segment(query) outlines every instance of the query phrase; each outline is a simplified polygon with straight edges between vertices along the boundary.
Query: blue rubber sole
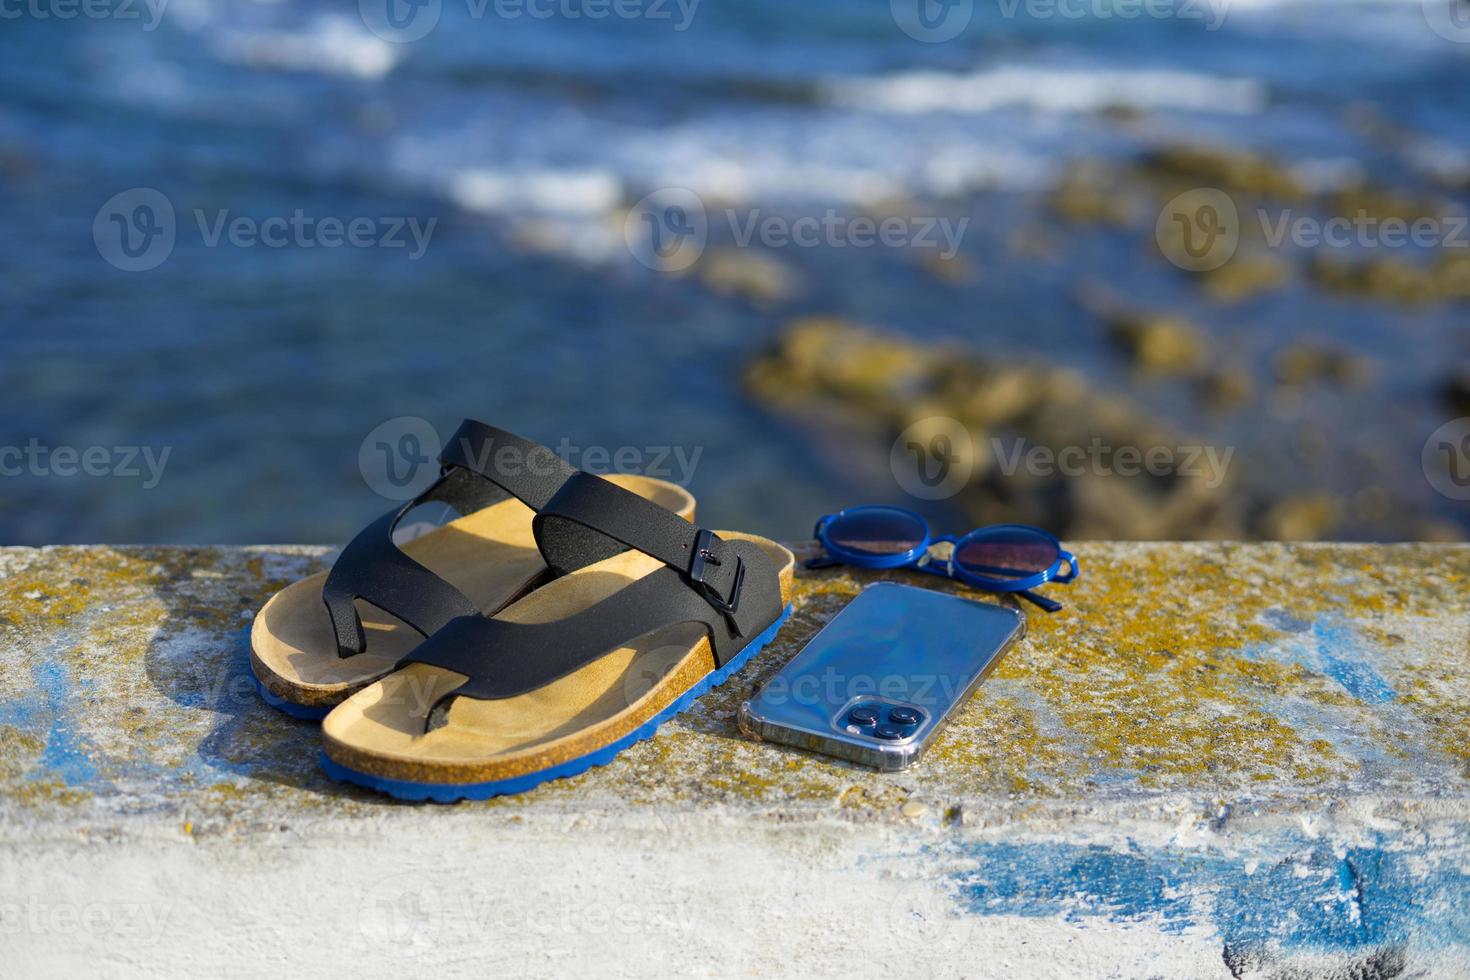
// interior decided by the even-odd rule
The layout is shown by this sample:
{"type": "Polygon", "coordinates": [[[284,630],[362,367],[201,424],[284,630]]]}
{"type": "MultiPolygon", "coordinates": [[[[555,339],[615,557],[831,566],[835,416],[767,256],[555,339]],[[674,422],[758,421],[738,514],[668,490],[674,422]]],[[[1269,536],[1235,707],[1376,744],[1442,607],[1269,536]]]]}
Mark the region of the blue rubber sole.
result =
{"type": "Polygon", "coordinates": [[[250,674],[251,679],[260,696],[268,705],[285,714],[298,719],[319,721],[331,712],[332,708],[321,708],[302,705],[283,699],[269,691],[259,679],[252,670],[250,674]]]}
{"type": "Polygon", "coordinates": [[[445,784],[400,780],[376,776],[354,770],[333,761],[323,751],[321,760],[326,773],[335,780],[355,784],[406,800],[448,803],[464,800],[480,800],[525,792],[547,781],[577,775],[593,767],[607,764],[628,747],[655,734],[660,725],[685,710],[698,698],[723,682],[773,639],[791,614],[792,608],[789,604],[777,620],[722,667],[712,672],[651,719],[630,733],[600,749],[549,768],[509,779],[466,784],[445,784]]]}

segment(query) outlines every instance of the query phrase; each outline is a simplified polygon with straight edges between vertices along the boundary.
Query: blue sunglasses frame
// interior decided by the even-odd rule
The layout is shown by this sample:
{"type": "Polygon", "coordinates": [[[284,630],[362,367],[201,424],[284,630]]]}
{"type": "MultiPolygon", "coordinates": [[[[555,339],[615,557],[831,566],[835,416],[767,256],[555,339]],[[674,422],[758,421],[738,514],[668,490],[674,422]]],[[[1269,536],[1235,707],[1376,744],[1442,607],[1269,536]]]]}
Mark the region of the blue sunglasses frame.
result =
{"type": "Polygon", "coordinates": [[[1061,610],[1061,603],[1031,591],[1046,582],[1069,583],[1081,573],[1075,555],[1064,549],[1057,537],[1042,529],[1024,524],[998,524],[975,529],[960,537],[948,536],[934,537],[928,523],[918,514],[907,509],[885,505],[861,505],[824,516],[817,521],[813,534],[826,550],[826,556],[808,560],[805,564],[807,568],[821,568],[844,564],[873,569],[912,567],[917,570],[954,579],[985,591],[1016,594],[1048,612],[1061,610]],[[1045,539],[1055,546],[1058,557],[1047,569],[1021,578],[992,578],[966,570],[956,562],[954,556],[975,538],[999,530],[1018,530],[1045,539]],[[849,549],[833,543],[828,532],[833,523],[843,518],[877,513],[898,515],[911,520],[925,531],[919,545],[900,553],[883,555],[849,549]],[[949,559],[935,560],[929,554],[930,549],[939,544],[952,544],[949,559]]]}

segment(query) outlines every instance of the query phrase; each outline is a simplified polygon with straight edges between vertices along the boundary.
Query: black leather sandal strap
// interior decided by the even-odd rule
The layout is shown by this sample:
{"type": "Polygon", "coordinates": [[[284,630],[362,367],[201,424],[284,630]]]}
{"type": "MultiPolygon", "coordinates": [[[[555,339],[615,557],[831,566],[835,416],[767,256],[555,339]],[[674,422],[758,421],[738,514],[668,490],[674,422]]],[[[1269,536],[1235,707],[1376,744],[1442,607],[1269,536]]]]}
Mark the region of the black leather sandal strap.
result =
{"type": "MultiPolygon", "coordinates": [[[[440,699],[426,717],[426,731],[443,724],[454,701],[463,696],[481,700],[504,699],[531,692],[568,675],[613,651],[678,623],[696,623],[705,627],[719,668],[755,638],[734,636],[727,618],[690,587],[680,572],[665,566],[590,607],[561,620],[544,623],[523,624],[477,616],[458,618],[431,636],[400,661],[399,667],[413,663],[429,664],[464,674],[467,682],[440,699]]],[[[781,614],[778,582],[773,611],[765,627],[781,614]]],[[[770,605],[769,597],[762,596],[762,606],[770,605]]]]}
{"type": "MultiPolygon", "coordinates": [[[[404,553],[392,540],[393,531],[407,512],[424,503],[443,502],[465,516],[513,495],[535,510],[545,505],[570,475],[578,472],[546,446],[474,420],[464,420],[439,456],[443,469],[439,480],[412,501],[368,525],[348,544],[334,564],[323,587],[323,599],[332,622],[341,658],[365,652],[366,638],[354,602],[358,597],[396,616],[427,637],[456,617],[480,612],[462,592],[404,553]]],[[[621,549],[609,542],[610,554],[621,549]]]]}
{"type": "MultiPolygon", "coordinates": [[[[479,613],[477,606],[461,591],[403,552],[393,541],[393,532],[404,515],[422,503],[429,502],[451,480],[447,475],[422,494],[395,511],[388,512],[359,532],[340,554],[323,584],[322,595],[335,633],[339,658],[363,653],[366,648],[366,637],[353,600],[361,598],[397,617],[426,637],[457,617],[479,613]]],[[[463,488],[453,487],[451,493],[463,488]]]]}
{"type": "Polygon", "coordinates": [[[427,663],[463,674],[470,680],[455,692],[482,699],[501,699],[528,693],[567,675],[631,641],[665,627],[682,622],[702,622],[715,631],[723,630],[722,617],[682,584],[672,570],[660,569],[588,608],[563,619],[545,623],[523,624],[480,616],[459,618],[420,644],[399,663],[427,663]]]}
{"type": "Polygon", "coordinates": [[[472,420],[465,420],[440,452],[439,459],[446,466],[457,466],[476,473],[497,485],[535,510],[541,510],[568,478],[578,471],[559,457],[550,448],[502,429],[472,420]]]}
{"type": "Polygon", "coordinates": [[[748,565],[741,552],[708,530],[699,528],[656,504],[591,475],[579,473],[569,478],[533,521],[533,529],[544,558],[553,571],[577,568],[589,564],[589,552],[602,548],[606,538],[649,555],[682,574],[686,584],[727,619],[736,635],[746,635],[761,616],[761,611],[740,612],[748,565]]]}

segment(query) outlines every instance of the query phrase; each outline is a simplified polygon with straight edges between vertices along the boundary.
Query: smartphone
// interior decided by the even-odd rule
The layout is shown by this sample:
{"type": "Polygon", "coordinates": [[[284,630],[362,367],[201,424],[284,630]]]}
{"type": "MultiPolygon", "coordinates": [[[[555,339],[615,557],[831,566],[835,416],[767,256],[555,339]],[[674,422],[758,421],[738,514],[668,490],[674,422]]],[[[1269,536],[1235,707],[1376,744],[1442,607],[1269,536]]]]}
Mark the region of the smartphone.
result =
{"type": "Polygon", "coordinates": [[[878,583],[863,591],[739,708],[739,725],[748,736],[823,753],[886,771],[901,771],[916,762],[959,704],[964,702],[1014,643],[1025,635],[1026,621],[1020,610],[896,583],[878,583]]]}

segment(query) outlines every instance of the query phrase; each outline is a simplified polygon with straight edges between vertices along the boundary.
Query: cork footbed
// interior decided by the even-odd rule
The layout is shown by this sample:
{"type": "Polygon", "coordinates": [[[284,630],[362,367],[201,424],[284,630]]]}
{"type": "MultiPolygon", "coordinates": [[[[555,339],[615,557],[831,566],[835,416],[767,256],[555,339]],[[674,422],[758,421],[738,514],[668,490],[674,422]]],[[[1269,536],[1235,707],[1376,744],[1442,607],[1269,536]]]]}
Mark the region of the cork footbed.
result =
{"type": "MultiPolygon", "coordinates": [[[[637,729],[715,670],[713,651],[702,626],[682,623],[645,636],[564,677],[525,695],[501,700],[455,699],[443,724],[426,733],[425,718],[440,697],[465,683],[463,674],[430,665],[411,664],[362,690],[334,709],[322,723],[325,752],[333,762],[357,772],[388,779],[455,785],[491,782],[532,773],[590,754],[637,729]]],[[[626,552],[550,582],[502,611],[496,618],[523,623],[550,622],[580,611],[663,566],[642,552],[626,552]]],[[[749,540],[764,549],[779,572],[783,606],[790,602],[794,564],[792,553],[780,545],[756,536],[719,531],[720,538],[749,540]]]]}
{"type": "MultiPolygon", "coordinates": [[[[393,669],[397,662],[423,639],[421,634],[394,616],[360,599],[356,602],[367,640],[365,652],[348,658],[338,657],[335,635],[320,593],[328,573],[323,572],[292,584],[273,596],[255,617],[251,635],[252,670],[269,693],[297,705],[325,709],[393,669]]],[[[401,545],[401,550],[458,588],[484,612],[494,612],[535,585],[546,569],[532,534],[533,510],[517,499],[507,498],[401,545]]],[[[638,475],[612,474],[604,478],[693,521],[695,498],[677,484],[638,475]]]]}

